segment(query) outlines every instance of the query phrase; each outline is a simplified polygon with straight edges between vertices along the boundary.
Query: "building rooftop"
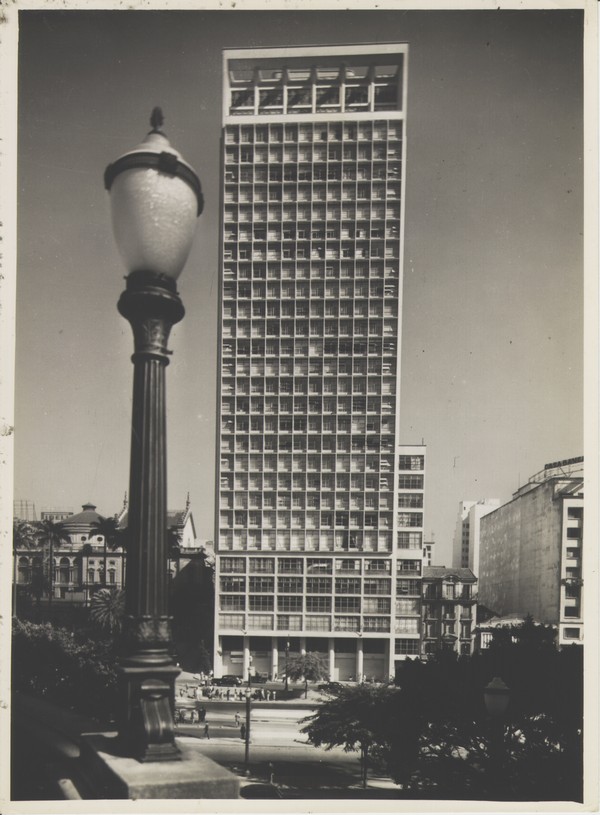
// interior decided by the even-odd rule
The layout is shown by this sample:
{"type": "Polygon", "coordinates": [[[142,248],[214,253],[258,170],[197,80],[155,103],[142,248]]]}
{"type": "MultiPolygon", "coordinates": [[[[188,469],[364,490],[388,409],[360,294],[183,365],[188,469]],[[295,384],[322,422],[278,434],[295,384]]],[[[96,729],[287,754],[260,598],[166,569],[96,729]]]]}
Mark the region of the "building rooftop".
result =
{"type": "Polygon", "coordinates": [[[476,581],[477,579],[472,571],[467,568],[455,568],[443,566],[424,566],[422,575],[424,580],[429,579],[441,579],[454,578],[461,581],[476,581]]]}

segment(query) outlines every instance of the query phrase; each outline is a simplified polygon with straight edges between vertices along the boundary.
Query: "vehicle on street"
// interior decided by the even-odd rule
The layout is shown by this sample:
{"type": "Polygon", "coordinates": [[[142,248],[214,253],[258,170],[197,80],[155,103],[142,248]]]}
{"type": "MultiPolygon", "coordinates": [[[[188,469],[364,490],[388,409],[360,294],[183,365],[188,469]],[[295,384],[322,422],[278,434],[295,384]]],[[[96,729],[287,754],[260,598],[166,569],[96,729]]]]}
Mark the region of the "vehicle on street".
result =
{"type": "Polygon", "coordinates": [[[227,674],[213,680],[213,684],[216,686],[241,686],[243,683],[242,678],[236,675],[227,674]]]}

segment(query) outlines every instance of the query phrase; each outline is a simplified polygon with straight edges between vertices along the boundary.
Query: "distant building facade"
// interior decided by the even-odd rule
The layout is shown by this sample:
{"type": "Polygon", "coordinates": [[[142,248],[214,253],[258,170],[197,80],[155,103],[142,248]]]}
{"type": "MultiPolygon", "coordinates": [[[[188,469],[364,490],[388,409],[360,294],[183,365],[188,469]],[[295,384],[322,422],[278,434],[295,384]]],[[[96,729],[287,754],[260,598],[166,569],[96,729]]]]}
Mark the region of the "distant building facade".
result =
{"type": "Polygon", "coordinates": [[[452,565],[456,568],[469,568],[477,577],[479,570],[480,524],[482,517],[500,506],[500,501],[496,499],[483,499],[479,501],[470,501],[464,500],[460,502],[457,522],[453,542],[453,552],[452,565]]]}
{"type": "Polygon", "coordinates": [[[485,516],[481,522],[479,596],[481,602],[499,616],[515,615],[530,615],[542,624],[558,626],[558,646],[583,642],[582,604],[583,600],[583,519],[584,515],[583,458],[579,457],[545,465],[543,470],[530,478],[528,483],[515,492],[511,501],[485,516]]]}
{"type": "Polygon", "coordinates": [[[433,540],[424,542],[423,547],[423,566],[432,566],[434,561],[435,543],[433,540]]]}
{"type": "MultiPolygon", "coordinates": [[[[126,566],[126,555],[123,547],[109,548],[103,535],[97,533],[97,525],[106,519],[98,513],[94,504],[86,502],[79,513],[65,512],[50,510],[41,513],[42,519],[60,523],[68,540],[52,547],[23,547],[15,552],[15,574],[18,594],[35,596],[45,604],[87,606],[98,588],[123,588],[126,566]]],[[[199,548],[194,543],[195,529],[188,499],[185,510],[168,511],[168,522],[171,534],[181,540],[181,547],[173,551],[167,567],[172,578],[179,575],[199,548]]],[[[127,524],[127,501],[114,517],[122,530],[127,524]]]]}
{"type": "Polygon", "coordinates": [[[74,514],[73,510],[69,509],[58,509],[54,508],[52,509],[45,509],[40,511],[40,520],[42,521],[63,522],[74,514]]]}
{"type": "Polygon", "coordinates": [[[427,659],[440,651],[453,651],[460,655],[469,655],[473,653],[476,623],[477,595],[477,578],[469,568],[448,568],[444,566],[424,566],[422,584],[422,656],[427,659]]]}

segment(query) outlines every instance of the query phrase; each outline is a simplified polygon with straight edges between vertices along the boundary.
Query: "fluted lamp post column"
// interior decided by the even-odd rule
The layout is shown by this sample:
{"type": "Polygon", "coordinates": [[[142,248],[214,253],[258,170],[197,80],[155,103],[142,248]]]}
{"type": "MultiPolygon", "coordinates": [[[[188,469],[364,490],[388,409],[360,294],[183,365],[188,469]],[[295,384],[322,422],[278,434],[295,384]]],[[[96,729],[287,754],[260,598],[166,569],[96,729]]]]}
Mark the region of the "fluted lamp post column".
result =
{"type": "Polygon", "coordinates": [[[131,323],[134,339],[134,368],[126,582],[125,589],[125,655],[119,664],[120,704],[118,719],[120,751],[141,761],[176,760],[180,755],[175,739],[173,715],[175,679],[179,672],[172,659],[167,589],[166,442],[165,371],[169,361],[168,341],[171,328],[184,317],[184,308],[176,288],[177,279],[187,259],[203,203],[200,182],[194,170],[171,145],[161,129],[163,118],[159,108],[152,111],[151,130],[142,143],[107,167],[104,178],[110,196],[113,230],[118,248],[127,269],[126,287],[118,303],[118,311],[131,323]]]}

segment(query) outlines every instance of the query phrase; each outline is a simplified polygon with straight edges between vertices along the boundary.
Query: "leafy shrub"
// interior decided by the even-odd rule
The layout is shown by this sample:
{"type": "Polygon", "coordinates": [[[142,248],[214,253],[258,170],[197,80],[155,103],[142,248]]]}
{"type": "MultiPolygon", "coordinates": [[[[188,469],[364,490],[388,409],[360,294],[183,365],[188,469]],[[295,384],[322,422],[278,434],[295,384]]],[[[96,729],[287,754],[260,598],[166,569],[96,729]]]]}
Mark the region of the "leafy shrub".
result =
{"type": "Polygon", "coordinates": [[[74,633],[48,623],[39,624],[15,619],[13,624],[12,657],[12,686],[14,690],[30,694],[104,723],[113,717],[117,701],[116,652],[112,641],[87,637],[84,631],[74,633]]]}

